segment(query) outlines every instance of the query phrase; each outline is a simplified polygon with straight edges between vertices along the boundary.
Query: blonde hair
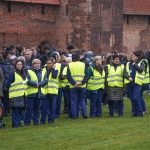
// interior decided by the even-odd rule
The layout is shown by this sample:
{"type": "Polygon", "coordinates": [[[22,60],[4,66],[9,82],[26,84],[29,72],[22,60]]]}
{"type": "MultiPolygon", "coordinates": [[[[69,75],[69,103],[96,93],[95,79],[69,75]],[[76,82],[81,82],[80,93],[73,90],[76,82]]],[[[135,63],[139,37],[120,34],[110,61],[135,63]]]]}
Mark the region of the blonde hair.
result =
{"type": "Polygon", "coordinates": [[[32,65],[33,65],[38,62],[42,63],[41,62],[41,60],[39,59],[35,59],[32,61],[32,65]]]}
{"type": "Polygon", "coordinates": [[[94,63],[98,60],[102,60],[102,56],[95,56],[93,59],[94,63]]]}

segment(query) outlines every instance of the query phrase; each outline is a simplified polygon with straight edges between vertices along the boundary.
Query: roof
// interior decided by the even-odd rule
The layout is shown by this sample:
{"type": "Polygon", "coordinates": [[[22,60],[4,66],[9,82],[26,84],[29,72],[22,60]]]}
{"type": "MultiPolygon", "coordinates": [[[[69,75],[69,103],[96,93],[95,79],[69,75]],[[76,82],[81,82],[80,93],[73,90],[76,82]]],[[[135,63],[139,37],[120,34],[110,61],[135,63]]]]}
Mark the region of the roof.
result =
{"type": "Polygon", "coordinates": [[[123,12],[124,14],[135,15],[150,15],[150,0],[124,0],[123,12]]]}
{"type": "Polygon", "coordinates": [[[5,1],[19,2],[31,3],[40,4],[47,4],[56,5],[60,5],[60,0],[7,0],[5,1]]]}

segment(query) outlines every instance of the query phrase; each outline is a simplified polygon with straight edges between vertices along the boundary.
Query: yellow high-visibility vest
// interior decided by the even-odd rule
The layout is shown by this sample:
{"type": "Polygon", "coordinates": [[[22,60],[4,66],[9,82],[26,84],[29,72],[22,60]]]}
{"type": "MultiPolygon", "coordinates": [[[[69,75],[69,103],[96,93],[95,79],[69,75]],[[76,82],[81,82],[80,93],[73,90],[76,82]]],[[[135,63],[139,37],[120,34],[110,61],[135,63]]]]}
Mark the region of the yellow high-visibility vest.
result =
{"type": "Polygon", "coordinates": [[[19,74],[15,72],[14,74],[15,78],[14,76],[15,79],[13,83],[11,85],[9,89],[9,98],[14,98],[22,96],[24,96],[27,89],[26,82],[26,80],[23,80],[23,79],[19,74]]]}
{"type": "Polygon", "coordinates": [[[88,81],[87,86],[88,91],[89,90],[97,90],[101,88],[104,89],[105,77],[105,71],[103,70],[101,75],[97,70],[92,67],[89,67],[92,69],[93,75],[93,77],[92,75],[88,81]]]}
{"type": "Polygon", "coordinates": [[[149,64],[147,60],[145,59],[140,60],[143,61],[144,60],[145,61],[147,65],[146,72],[145,72],[143,84],[145,84],[150,83],[150,79],[149,68],[149,64]]]}
{"type": "Polygon", "coordinates": [[[49,75],[48,80],[48,84],[46,88],[46,94],[58,94],[59,82],[58,75],[60,74],[58,74],[56,79],[52,78],[52,71],[49,75]]]}
{"type": "Polygon", "coordinates": [[[110,65],[108,65],[108,76],[107,80],[109,88],[110,87],[123,87],[123,75],[124,65],[117,66],[117,69],[115,70],[114,66],[110,65]]]}
{"type": "MultiPolygon", "coordinates": [[[[82,62],[76,61],[78,62],[73,62],[69,63],[69,67],[70,71],[72,77],[75,82],[80,82],[84,79],[85,75],[85,64],[82,62]]],[[[70,88],[74,88],[75,86],[71,84],[69,84],[70,88]]],[[[85,84],[81,86],[81,88],[85,88],[86,86],[86,84],[85,84]]]]}
{"type": "MultiPolygon", "coordinates": [[[[66,77],[65,80],[64,78],[61,82],[61,86],[63,87],[67,87],[65,86],[69,85],[69,83],[66,77]]],[[[67,67],[68,69],[67,65],[63,70],[62,74],[63,76],[67,76],[67,67]]]]}
{"type": "MultiPolygon", "coordinates": [[[[38,87],[32,87],[28,85],[27,88],[27,95],[36,94],[38,91],[38,87]]],[[[30,75],[31,80],[36,82],[37,83],[38,83],[38,79],[37,76],[34,71],[30,70],[28,70],[28,74],[30,75]]],[[[41,81],[45,80],[44,79],[45,74],[46,72],[44,68],[42,71],[42,76],[41,81]]],[[[41,93],[45,95],[46,91],[45,92],[45,87],[41,87],[41,93]]]]}
{"type": "MultiPolygon", "coordinates": [[[[145,75],[144,71],[141,73],[140,74],[137,70],[136,72],[135,77],[135,83],[139,85],[142,85],[144,81],[144,77],[145,75]]],[[[126,65],[126,71],[128,74],[129,77],[130,75],[130,70],[129,66],[130,62],[129,61],[126,65]]],[[[125,84],[127,84],[131,82],[132,81],[130,81],[127,79],[125,79],[125,84]]],[[[142,62],[138,63],[138,66],[142,65],[141,64],[141,63],[142,62]]]]}

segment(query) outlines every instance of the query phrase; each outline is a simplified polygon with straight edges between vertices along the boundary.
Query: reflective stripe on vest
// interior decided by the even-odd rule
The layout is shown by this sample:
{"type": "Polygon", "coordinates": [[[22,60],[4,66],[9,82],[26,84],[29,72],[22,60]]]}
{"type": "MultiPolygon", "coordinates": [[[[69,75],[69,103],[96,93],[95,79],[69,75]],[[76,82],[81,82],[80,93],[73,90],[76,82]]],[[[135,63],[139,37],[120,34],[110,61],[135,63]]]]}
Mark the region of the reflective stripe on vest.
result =
{"type": "MultiPolygon", "coordinates": [[[[144,80],[145,72],[144,71],[141,73],[140,74],[137,70],[135,76],[135,81],[134,82],[139,85],[142,85],[144,80]]],[[[129,77],[130,75],[130,70],[129,66],[130,62],[129,61],[126,65],[126,71],[128,74],[129,77]]],[[[130,82],[132,82],[127,79],[125,79],[125,84],[128,84],[130,82]]],[[[138,63],[139,68],[141,64],[141,63],[142,62],[138,63]]]]}
{"type": "MultiPolygon", "coordinates": [[[[72,77],[75,82],[80,82],[84,79],[85,75],[85,64],[82,62],[76,61],[78,62],[73,62],[69,63],[69,67],[70,71],[72,77]]],[[[74,88],[75,87],[71,84],[69,84],[70,88],[74,88]]],[[[82,87],[81,85],[81,88],[85,88],[86,86],[86,85],[85,83],[82,87]]]]}
{"type": "MultiPolygon", "coordinates": [[[[27,88],[27,95],[36,94],[38,91],[38,87],[32,87],[28,85],[27,88]]],[[[31,81],[35,81],[34,82],[38,83],[38,79],[37,76],[34,71],[30,70],[28,70],[28,74],[30,75],[31,81]]],[[[42,71],[42,75],[41,82],[42,80],[43,82],[44,78],[46,72],[44,68],[42,71]]],[[[45,88],[45,87],[41,87],[41,93],[45,95],[45,91],[46,93],[45,88]]]]}
{"type": "Polygon", "coordinates": [[[46,89],[46,94],[58,94],[59,82],[58,75],[56,79],[52,78],[52,73],[49,74],[49,75],[47,88],[46,89]]]}
{"type": "Polygon", "coordinates": [[[14,98],[18,97],[23,96],[25,95],[26,87],[27,87],[26,84],[25,80],[23,80],[23,79],[20,75],[15,72],[14,75],[15,80],[14,81],[11,85],[9,89],[9,98],[14,98]]]}
{"type": "Polygon", "coordinates": [[[92,75],[88,81],[87,86],[88,91],[89,90],[97,90],[101,88],[104,89],[105,77],[105,73],[103,69],[102,74],[102,75],[96,70],[95,69],[91,67],[93,73],[93,77],[92,75]]]}
{"type": "Polygon", "coordinates": [[[114,67],[115,66],[109,65],[108,66],[108,76],[107,80],[109,88],[110,87],[123,87],[123,75],[124,65],[118,66],[117,67],[116,71],[114,67]]]}

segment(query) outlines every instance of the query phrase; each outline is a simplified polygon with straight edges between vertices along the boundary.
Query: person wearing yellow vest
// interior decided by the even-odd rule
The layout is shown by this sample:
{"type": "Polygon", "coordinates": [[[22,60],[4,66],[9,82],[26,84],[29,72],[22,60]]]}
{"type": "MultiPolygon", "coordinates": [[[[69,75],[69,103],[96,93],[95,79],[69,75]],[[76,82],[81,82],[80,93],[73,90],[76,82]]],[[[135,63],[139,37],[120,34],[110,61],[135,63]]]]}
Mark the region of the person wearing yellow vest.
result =
{"type": "Polygon", "coordinates": [[[62,74],[64,67],[61,62],[61,60],[59,52],[55,51],[56,52],[53,52],[51,56],[55,59],[55,69],[59,70],[58,71],[59,85],[58,94],[56,102],[56,106],[55,117],[58,118],[59,118],[61,109],[62,95],[62,85],[61,87],[62,74]]]}
{"type": "Polygon", "coordinates": [[[70,60],[65,60],[68,61],[67,63],[66,61],[66,65],[63,70],[62,75],[62,81],[61,79],[62,83],[62,87],[64,102],[64,113],[68,113],[68,115],[69,119],[71,115],[69,114],[71,114],[70,111],[70,92],[69,83],[67,77],[67,71],[69,62],[71,62],[70,60]]]}
{"type": "Polygon", "coordinates": [[[105,73],[104,69],[102,65],[102,57],[100,56],[95,56],[94,59],[94,65],[89,67],[88,70],[89,79],[87,83],[87,90],[89,91],[90,107],[90,117],[101,117],[102,115],[102,102],[103,92],[105,85],[105,73]]]}
{"type": "Polygon", "coordinates": [[[7,87],[9,88],[9,98],[11,110],[12,122],[12,126],[13,128],[22,126],[21,125],[21,121],[24,120],[24,113],[25,103],[24,105],[25,99],[25,94],[27,86],[26,85],[26,77],[23,66],[23,62],[19,60],[18,60],[15,65],[15,71],[14,71],[11,73],[7,83],[7,87]]]}
{"type": "MultiPolygon", "coordinates": [[[[143,114],[146,114],[147,113],[146,104],[144,98],[143,92],[148,90],[149,88],[150,79],[149,66],[148,60],[145,58],[144,58],[140,61],[143,62],[145,64],[145,68],[144,71],[145,75],[144,76],[144,80],[142,86],[140,97],[142,108],[143,114]]],[[[143,54],[144,56],[144,53],[143,54]]]]}
{"type": "Polygon", "coordinates": [[[86,85],[88,77],[88,73],[87,69],[85,65],[85,63],[80,62],[80,55],[77,53],[76,53],[72,55],[72,61],[74,62],[69,63],[69,65],[67,71],[67,78],[69,82],[70,90],[70,98],[71,114],[71,118],[75,119],[78,118],[79,114],[79,111],[81,107],[82,117],[85,119],[87,119],[86,102],[86,85]]]}
{"type": "Polygon", "coordinates": [[[56,101],[57,100],[59,84],[58,74],[58,70],[55,67],[55,60],[52,58],[48,58],[47,60],[47,64],[45,68],[44,69],[46,70],[48,81],[48,85],[46,87],[46,99],[42,101],[41,118],[41,124],[45,124],[47,115],[48,117],[48,123],[53,123],[55,120],[56,101]]]}
{"type": "Polygon", "coordinates": [[[61,64],[63,63],[58,63],[58,61],[55,65],[55,67],[58,71],[59,85],[58,94],[56,102],[56,113],[55,111],[56,116],[54,117],[59,118],[61,110],[62,96],[62,87],[61,82],[62,78],[62,74],[64,67],[65,66],[61,64]]]}
{"type": "Polygon", "coordinates": [[[125,84],[127,84],[127,92],[129,97],[131,101],[132,109],[132,116],[135,117],[142,117],[143,115],[142,107],[140,98],[141,90],[144,79],[145,74],[144,72],[145,66],[143,62],[141,60],[141,53],[140,51],[136,51],[132,53],[131,57],[131,61],[126,64],[125,71],[125,84]]]}
{"type": "Polygon", "coordinates": [[[24,120],[25,125],[30,125],[32,118],[33,120],[34,125],[39,125],[39,115],[40,105],[41,101],[45,99],[46,90],[45,87],[46,86],[48,81],[47,78],[46,71],[41,69],[41,61],[38,59],[34,59],[32,62],[32,68],[27,71],[27,94],[26,107],[25,122],[24,120]]]}
{"type": "Polygon", "coordinates": [[[124,106],[123,101],[123,91],[124,83],[123,85],[124,67],[125,66],[120,63],[120,59],[119,55],[115,54],[113,55],[112,56],[112,64],[108,64],[105,68],[106,74],[106,83],[107,93],[107,97],[109,109],[109,116],[112,117],[114,116],[115,105],[116,103],[116,108],[118,113],[118,117],[123,117],[123,110],[124,106]]]}

